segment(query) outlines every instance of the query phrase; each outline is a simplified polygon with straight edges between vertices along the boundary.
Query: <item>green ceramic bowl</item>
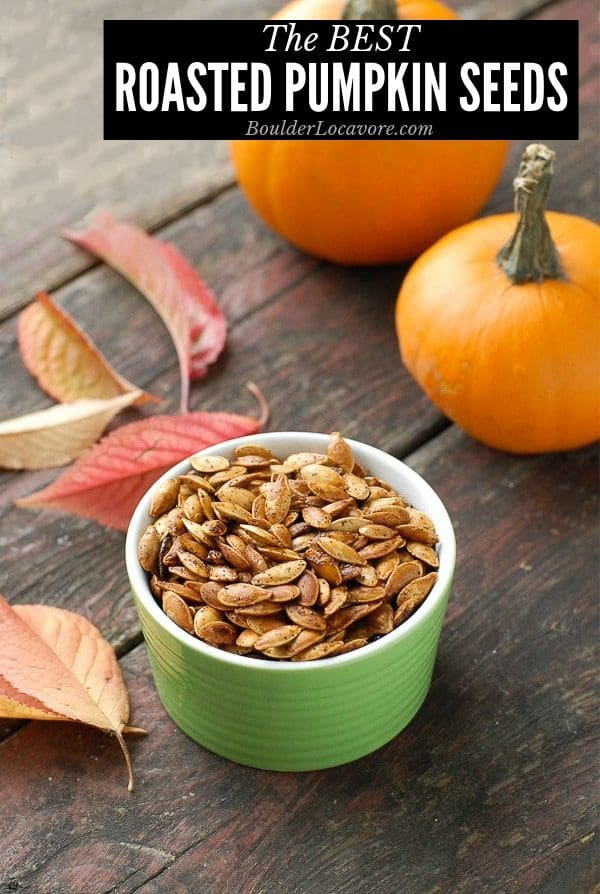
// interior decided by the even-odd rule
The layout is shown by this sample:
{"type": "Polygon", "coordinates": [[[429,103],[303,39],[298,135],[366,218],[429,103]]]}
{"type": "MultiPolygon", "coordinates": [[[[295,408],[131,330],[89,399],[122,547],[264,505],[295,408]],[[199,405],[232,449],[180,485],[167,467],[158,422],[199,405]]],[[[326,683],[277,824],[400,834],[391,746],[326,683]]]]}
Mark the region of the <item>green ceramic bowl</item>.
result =
{"type": "MultiPolygon", "coordinates": [[[[294,771],[327,768],[360,758],[387,743],[411,721],[427,696],[455,565],[455,539],[450,519],[439,497],[419,475],[394,457],[362,443],[349,440],[357,460],[373,474],[390,483],[408,501],[431,516],[439,536],[440,569],[437,583],[421,607],[400,628],[356,652],[308,663],[275,662],[230,654],[212,647],[187,634],[166,617],[153,598],[136,555],[139,536],[150,520],[147,512],[149,493],[142,499],[131,520],[127,538],[126,557],[129,578],[148,649],[155,682],[162,703],[177,725],[190,737],[210,750],[238,763],[271,770],[294,771]]],[[[282,456],[303,450],[324,452],[329,436],[315,433],[280,432],[227,441],[202,452],[230,455],[237,444],[253,441],[282,456]]],[[[162,477],[169,478],[188,470],[189,462],[183,461],[162,477]]]]}

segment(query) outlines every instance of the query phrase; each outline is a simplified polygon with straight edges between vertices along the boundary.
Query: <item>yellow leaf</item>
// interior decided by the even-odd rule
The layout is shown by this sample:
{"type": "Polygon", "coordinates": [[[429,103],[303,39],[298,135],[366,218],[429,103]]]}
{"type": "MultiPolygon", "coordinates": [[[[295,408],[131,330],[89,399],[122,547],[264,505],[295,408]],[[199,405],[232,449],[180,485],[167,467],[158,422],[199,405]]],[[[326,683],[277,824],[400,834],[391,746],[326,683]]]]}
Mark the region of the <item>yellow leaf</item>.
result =
{"type": "Polygon", "coordinates": [[[132,772],[130,758],[122,736],[123,732],[143,732],[128,727],[129,701],[122,675],[114,651],[91,623],[81,616],[56,607],[40,605],[10,606],[0,595],[0,717],[27,719],[70,720],[92,725],[115,735],[124,753],[129,773],[129,789],[132,790],[132,772]]]}
{"type": "Polygon", "coordinates": [[[76,401],[70,404],[61,404],[36,412],[0,422],[0,467],[12,469],[41,469],[64,465],[80,455],[84,450],[96,442],[112,418],[123,409],[136,401],[140,395],[140,391],[132,391],[107,400],[97,399],[76,401]]]}
{"type": "Polygon", "coordinates": [[[108,399],[127,392],[139,391],[138,404],[157,399],[143,392],[116,372],[89,337],[63,308],[54,303],[46,292],[38,292],[35,300],[23,310],[18,319],[18,341],[24,364],[43,390],[59,402],[71,402],[81,399],[108,399]]]}

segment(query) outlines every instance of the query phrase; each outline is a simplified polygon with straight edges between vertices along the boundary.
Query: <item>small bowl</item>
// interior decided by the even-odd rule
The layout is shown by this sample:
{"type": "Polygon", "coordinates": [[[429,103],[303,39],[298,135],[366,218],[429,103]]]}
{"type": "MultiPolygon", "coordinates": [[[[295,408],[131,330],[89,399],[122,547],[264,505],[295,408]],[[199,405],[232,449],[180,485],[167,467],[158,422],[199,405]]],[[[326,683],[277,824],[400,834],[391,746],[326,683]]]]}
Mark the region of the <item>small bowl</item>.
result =
{"type": "MultiPolygon", "coordinates": [[[[238,763],[259,768],[283,771],[305,771],[341,765],[374,751],[396,736],[415,716],[427,695],[455,566],[455,540],[452,525],[444,505],[430,486],[404,463],[371,446],[347,439],[358,462],[372,474],[388,482],[412,505],[430,515],[439,537],[440,577],[420,608],[396,630],[354,652],[312,662],[279,662],[234,655],[212,647],[184,632],[163,613],[150,591],[146,576],[137,559],[137,543],[148,522],[149,491],[141,500],[132,517],[126,543],[127,570],[148,650],[155,682],[161,702],[176,724],[190,737],[208,749],[238,763]]],[[[329,435],[298,432],[277,432],[229,440],[201,452],[230,456],[237,445],[247,442],[263,445],[282,457],[301,451],[325,451],[329,435]]],[[[171,468],[160,480],[171,478],[190,469],[188,459],[171,468]]]]}

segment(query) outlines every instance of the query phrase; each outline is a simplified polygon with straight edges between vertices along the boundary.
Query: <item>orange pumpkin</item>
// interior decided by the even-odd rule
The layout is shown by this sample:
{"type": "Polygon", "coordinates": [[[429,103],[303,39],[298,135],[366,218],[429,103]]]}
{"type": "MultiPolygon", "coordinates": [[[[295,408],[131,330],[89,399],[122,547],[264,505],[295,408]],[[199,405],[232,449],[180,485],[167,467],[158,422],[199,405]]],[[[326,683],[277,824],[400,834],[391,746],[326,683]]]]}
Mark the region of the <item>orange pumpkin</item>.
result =
{"type": "Polygon", "coordinates": [[[515,453],[534,453],[570,449],[590,443],[600,437],[600,226],[579,216],[543,211],[552,173],[554,153],[545,146],[535,144],[526,148],[515,184],[516,207],[520,214],[504,214],[477,220],[448,234],[421,256],[408,273],[400,292],[395,313],[403,361],[435,405],[468,433],[489,446],[515,453]]]}
{"type": "MultiPolygon", "coordinates": [[[[340,140],[330,141],[278,140],[234,141],[231,152],[239,183],[253,207],[269,226],[304,251],[343,264],[370,264],[396,262],[412,258],[449,230],[472,218],[484,204],[497,182],[504,163],[507,146],[506,141],[488,141],[340,140]],[[463,175],[469,170],[468,184],[463,175]]],[[[289,19],[340,19],[344,12],[344,0],[297,0],[285,6],[275,17],[289,19]]],[[[457,15],[436,0],[397,0],[395,7],[399,19],[457,19],[457,15]]],[[[361,6],[364,18],[374,17],[374,10],[381,12],[380,18],[393,17],[394,1],[353,0],[357,12],[361,6]]]]}

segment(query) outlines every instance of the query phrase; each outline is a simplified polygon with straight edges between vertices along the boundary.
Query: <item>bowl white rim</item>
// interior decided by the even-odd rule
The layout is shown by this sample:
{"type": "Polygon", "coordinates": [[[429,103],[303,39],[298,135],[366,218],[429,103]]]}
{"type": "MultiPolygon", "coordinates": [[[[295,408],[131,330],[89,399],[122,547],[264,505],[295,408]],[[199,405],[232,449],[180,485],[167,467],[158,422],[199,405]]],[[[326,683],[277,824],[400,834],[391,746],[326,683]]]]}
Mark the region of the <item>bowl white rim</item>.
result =
{"type": "Polygon", "coordinates": [[[282,438],[298,439],[298,451],[307,449],[307,442],[315,438],[320,440],[323,449],[330,436],[324,433],[279,431],[249,435],[221,442],[193,454],[172,467],[155,481],[140,500],[129,523],[126,539],[126,567],[131,585],[147,611],[164,630],[184,645],[212,658],[238,667],[262,669],[278,672],[311,672],[323,667],[355,662],[367,658],[377,652],[391,648],[425,620],[435,609],[451,583],[455,568],[456,546],[454,531],[449,515],[441,499],[430,485],[416,472],[403,462],[378,448],[349,438],[345,438],[360,462],[368,471],[393,485],[402,496],[402,490],[394,481],[359,456],[365,451],[374,457],[375,464],[396,466],[405,480],[410,482],[429,500],[431,517],[439,537],[440,557],[437,581],[425,601],[410,618],[397,628],[380,639],[352,652],[309,662],[274,661],[237,655],[208,645],[190,635],[169,619],[158,605],[149,588],[147,577],[137,558],[137,545],[142,531],[151,521],[147,509],[150,493],[158,483],[184,473],[189,469],[191,457],[200,454],[230,454],[238,445],[255,442],[268,446],[282,438]]]}

